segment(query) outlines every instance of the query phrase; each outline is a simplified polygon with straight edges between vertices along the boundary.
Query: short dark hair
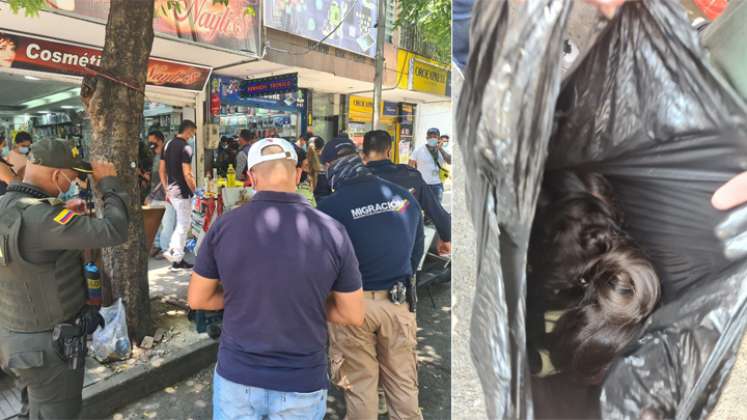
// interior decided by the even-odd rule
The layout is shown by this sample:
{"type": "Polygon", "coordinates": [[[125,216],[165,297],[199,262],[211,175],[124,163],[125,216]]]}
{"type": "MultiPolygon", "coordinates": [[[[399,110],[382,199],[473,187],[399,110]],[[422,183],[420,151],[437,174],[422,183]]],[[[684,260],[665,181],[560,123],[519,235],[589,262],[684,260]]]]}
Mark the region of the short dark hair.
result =
{"type": "Polygon", "coordinates": [[[16,134],[15,139],[15,143],[17,144],[26,141],[32,141],[32,137],[31,134],[25,131],[20,131],[16,134]]]}
{"type": "Polygon", "coordinates": [[[367,155],[372,152],[384,153],[392,148],[392,139],[388,132],[381,130],[373,130],[368,132],[364,135],[363,146],[363,153],[367,155]]]}
{"type": "Polygon", "coordinates": [[[188,129],[195,129],[197,128],[196,124],[193,121],[186,119],[181,122],[181,123],[178,130],[180,134],[181,133],[182,133],[188,129]]]}
{"type": "Polygon", "coordinates": [[[148,133],[148,136],[153,136],[157,138],[157,139],[161,141],[165,141],[165,137],[163,133],[159,130],[153,130],[148,133]]]}
{"type": "Polygon", "coordinates": [[[253,140],[253,136],[254,137],[251,131],[247,129],[242,129],[239,133],[239,138],[244,140],[248,142],[249,141],[253,140]]]}
{"type": "Polygon", "coordinates": [[[313,142],[315,149],[316,147],[317,152],[321,152],[326,142],[323,138],[319,136],[315,136],[314,138],[313,136],[313,142]]]}
{"type": "Polygon", "coordinates": [[[449,135],[444,134],[443,136],[442,134],[440,138],[442,139],[446,138],[444,139],[450,140],[450,139],[449,135]]]}

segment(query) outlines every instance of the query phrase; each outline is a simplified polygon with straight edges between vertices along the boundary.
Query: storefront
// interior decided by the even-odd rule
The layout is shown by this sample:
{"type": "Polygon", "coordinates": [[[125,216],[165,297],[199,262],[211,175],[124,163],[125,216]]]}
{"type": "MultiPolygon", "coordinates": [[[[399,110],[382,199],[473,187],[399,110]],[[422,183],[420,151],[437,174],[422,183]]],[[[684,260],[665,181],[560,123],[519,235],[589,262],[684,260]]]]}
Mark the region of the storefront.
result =
{"type": "Polygon", "coordinates": [[[244,80],[219,76],[213,78],[210,85],[210,113],[212,123],[219,124],[220,137],[234,137],[243,129],[249,129],[257,138],[272,137],[281,137],[294,142],[301,134],[306,132],[308,124],[307,106],[306,108],[308,91],[298,88],[297,74],[289,74],[262,79],[244,80]]]}
{"type": "MultiPolygon", "coordinates": [[[[348,96],[347,111],[347,131],[352,140],[360,147],[362,144],[365,133],[373,129],[373,99],[359,96],[348,96]]],[[[394,102],[383,101],[381,113],[381,125],[394,139],[397,135],[398,130],[397,126],[399,111],[398,104],[394,102]]]]}
{"type": "MultiPolygon", "coordinates": [[[[88,64],[95,65],[101,61],[101,50],[97,48],[24,35],[0,28],[0,83],[3,87],[3,94],[0,100],[0,131],[11,139],[17,131],[29,131],[36,140],[47,138],[69,140],[85,152],[90,144],[90,121],[84,111],[80,98],[80,85],[83,75],[92,74],[88,64]]],[[[191,110],[191,118],[211,72],[209,67],[200,66],[155,58],[151,58],[149,62],[145,94],[150,109],[167,108],[174,114],[177,126],[183,110],[191,110]]],[[[170,118],[167,133],[172,134],[174,124],[170,118]]],[[[144,116],[147,124],[149,108],[144,116]]]]}
{"type": "MultiPolygon", "coordinates": [[[[449,67],[430,59],[402,49],[398,50],[398,67],[403,70],[399,78],[398,86],[401,91],[412,92],[422,98],[411,112],[415,120],[410,119],[409,133],[412,137],[412,142],[409,150],[414,151],[414,147],[425,141],[427,130],[432,127],[438,128],[442,134],[451,135],[452,127],[450,89],[450,74],[449,67]]],[[[403,120],[409,112],[403,111],[403,120]]],[[[401,153],[406,145],[400,144],[401,153]]]]}

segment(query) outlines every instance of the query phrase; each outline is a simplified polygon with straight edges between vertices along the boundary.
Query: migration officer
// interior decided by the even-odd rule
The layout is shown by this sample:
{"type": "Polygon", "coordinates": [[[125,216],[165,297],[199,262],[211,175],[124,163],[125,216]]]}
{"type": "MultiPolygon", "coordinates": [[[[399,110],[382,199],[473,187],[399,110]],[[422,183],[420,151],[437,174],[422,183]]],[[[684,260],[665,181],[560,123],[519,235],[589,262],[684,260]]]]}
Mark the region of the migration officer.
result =
{"type": "Polygon", "coordinates": [[[100,317],[94,308],[86,305],[87,289],[83,271],[82,250],[114,246],[126,242],[128,225],[127,200],[113,164],[96,162],[93,166],[80,159],[77,150],[58,140],[42,140],[32,145],[23,181],[9,186],[5,195],[0,198],[0,366],[15,377],[20,388],[27,390],[29,417],[33,419],[65,419],[78,417],[81,407],[85,357],[85,339],[100,323],[100,317]],[[56,198],[69,190],[77,176],[90,173],[103,195],[103,218],[81,216],[79,206],[67,205],[56,198]]]}
{"type": "Polygon", "coordinates": [[[440,239],[445,242],[451,242],[451,216],[444,208],[423,179],[419,171],[409,165],[395,164],[391,161],[392,137],[384,130],[374,130],[365,134],[363,144],[363,152],[367,167],[376,175],[388,181],[398,185],[408,190],[413,194],[424,211],[427,218],[432,221],[438,233],[440,239]]]}
{"type": "Polygon", "coordinates": [[[348,419],[376,419],[378,411],[378,384],[383,387],[391,419],[422,419],[418,403],[418,387],[416,363],[416,331],[414,275],[424,251],[422,212],[415,198],[407,190],[374,175],[363,164],[357,153],[334,160],[327,173],[334,192],[319,204],[318,210],[326,213],[344,225],[350,237],[358,259],[366,302],[365,322],[361,327],[330,325],[330,352],[332,381],[344,390],[348,419]]]}

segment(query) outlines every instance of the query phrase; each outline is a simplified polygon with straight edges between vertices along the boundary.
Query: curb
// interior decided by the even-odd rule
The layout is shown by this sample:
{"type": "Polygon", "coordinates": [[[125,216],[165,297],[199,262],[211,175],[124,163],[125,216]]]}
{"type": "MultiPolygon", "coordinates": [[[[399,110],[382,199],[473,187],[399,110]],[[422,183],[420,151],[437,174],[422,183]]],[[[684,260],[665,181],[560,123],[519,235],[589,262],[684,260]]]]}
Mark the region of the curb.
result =
{"type": "Polygon", "coordinates": [[[83,389],[83,406],[80,418],[85,419],[97,419],[109,417],[120,408],[137,401],[157,391],[186,379],[195,373],[215,362],[217,357],[218,341],[206,337],[188,348],[175,351],[157,367],[146,365],[137,366],[121,374],[101,381],[83,389]]]}

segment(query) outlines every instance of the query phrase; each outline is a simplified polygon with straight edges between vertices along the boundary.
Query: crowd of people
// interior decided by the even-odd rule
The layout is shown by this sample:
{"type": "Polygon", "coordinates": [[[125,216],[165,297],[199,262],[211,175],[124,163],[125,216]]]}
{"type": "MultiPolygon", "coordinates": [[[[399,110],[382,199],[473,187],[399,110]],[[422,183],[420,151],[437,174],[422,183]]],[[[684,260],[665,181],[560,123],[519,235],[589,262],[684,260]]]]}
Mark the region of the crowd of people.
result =
{"type": "MultiPolygon", "coordinates": [[[[193,270],[187,297],[191,309],[224,310],[224,323],[214,380],[214,418],[259,417],[324,418],[327,392],[330,381],[344,390],[348,418],[375,418],[379,410],[379,395],[382,389],[391,419],[422,419],[418,403],[416,298],[415,275],[425,255],[424,220],[431,220],[447,248],[450,238],[451,217],[441,205],[442,169],[451,158],[438,130],[429,129],[427,151],[414,155],[413,166],[392,163],[393,138],[385,131],[375,130],[365,135],[361,151],[344,132],[327,143],[320,136],[303,135],[295,143],[279,138],[256,139],[246,130],[239,133],[240,152],[236,156],[237,178],[255,190],[251,201],[218,217],[203,240],[193,266],[185,260],[185,244],[191,222],[191,202],[196,190],[190,142],[197,128],[193,122],[185,119],[171,140],[158,130],[149,131],[144,149],[150,151],[139,172],[147,205],[167,208],[153,248],[177,270],[193,270]]],[[[84,350],[68,344],[62,347],[52,330],[67,325],[73,341],[92,333],[98,323],[86,300],[87,292],[81,265],[83,249],[118,245],[126,241],[128,220],[124,190],[111,163],[86,163],[78,150],[62,140],[33,141],[28,133],[19,132],[7,159],[0,160],[0,276],[7,280],[0,287],[0,363],[16,377],[23,392],[23,413],[35,418],[75,418],[80,410],[83,379],[84,350]],[[103,194],[101,217],[88,217],[68,197],[88,175],[103,194]],[[49,354],[32,366],[30,354],[49,354]],[[40,278],[57,283],[58,288],[44,288],[40,278]]]]}
{"type": "Polygon", "coordinates": [[[450,219],[433,190],[415,167],[391,163],[392,137],[385,131],[375,130],[365,134],[362,152],[344,133],[327,142],[317,136],[303,136],[294,144],[282,139],[246,139],[237,163],[238,173],[256,192],[250,202],[225,214],[212,225],[198,252],[187,298],[192,309],[224,310],[224,323],[214,380],[213,401],[215,419],[246,417],[252,418],[293,416],[318,420],[324,417],[329,381],[341,388],[345,396],[348,419],[376,418],[379,410],[379,388],[383,390],[391,419],[422,419],[419,408],[416,354],[417,340],[415,274],[425,253],[422,202],[446,242],[450,239],[450,219]],[[252,243],[252,253],[243,252],[241,244],[252,243]]]}

